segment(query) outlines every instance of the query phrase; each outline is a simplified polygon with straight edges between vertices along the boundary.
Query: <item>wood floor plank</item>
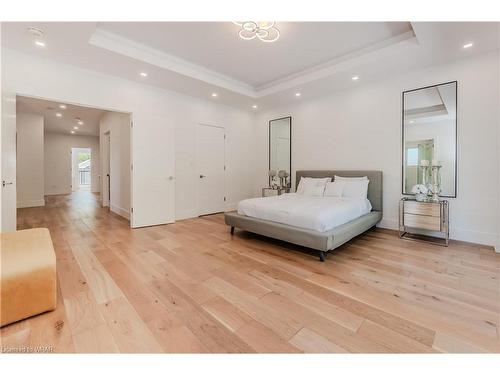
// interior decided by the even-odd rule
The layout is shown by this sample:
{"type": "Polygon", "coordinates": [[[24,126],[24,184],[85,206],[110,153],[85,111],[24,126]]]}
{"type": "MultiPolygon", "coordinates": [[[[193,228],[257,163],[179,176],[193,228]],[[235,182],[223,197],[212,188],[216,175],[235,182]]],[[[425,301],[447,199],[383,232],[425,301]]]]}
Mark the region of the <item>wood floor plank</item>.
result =
{"type": "Polygon", "coordinates": [[[153,353],[162,352],[162,348],[136,312],[123,296],[99,305],[99,309],[106,322],[117,345],[121,352],[130,353],[153,353]]]}
{"type": "Polygon", "coordinates": [[[95,256],[86,246],[78,245],[72,245],[71,247],[74,255],[87,282],[98,304],[104,303],[123,296],[121,291],[102,265],[95,256]]]}
{"type": "Polygon", "coordinates": [[[270,308],[267,303],[259,303],[258,299],[249,295],[232,285],[217,277],[213,277],[205,282],[208,287],[237,307],[244,311],[254,319],[258,321],[276,333],[285,340],[288,340],[303,327],[301,323],[278,310],[270,308]]]}
{"type": "Polygon", "coordinates": [[[311,330],[307,328],[302,328],[289,342],[298,348],[307,353],[348,353],[347,350],[335,344],[324,337],[311,330]]]}
{"type": "Polygon", "coordinates": [[[166,307],[167,311],[183,323],[208,349],[211,353],[244,353],[253,352],[253,349],[246,343],[235,335],[221,323],[215,319],[193,300],[165,278],[164,280],[155,280],[151,282],[152,289],[166,307]]]}
{"type": "Polygon", "coordinates": [[[118,353],[119,349],[112,334],[110,329],[107,324],[103,323],[85,330],[73,335],[73,339],[76,351],[79,353],[118,353]]]}

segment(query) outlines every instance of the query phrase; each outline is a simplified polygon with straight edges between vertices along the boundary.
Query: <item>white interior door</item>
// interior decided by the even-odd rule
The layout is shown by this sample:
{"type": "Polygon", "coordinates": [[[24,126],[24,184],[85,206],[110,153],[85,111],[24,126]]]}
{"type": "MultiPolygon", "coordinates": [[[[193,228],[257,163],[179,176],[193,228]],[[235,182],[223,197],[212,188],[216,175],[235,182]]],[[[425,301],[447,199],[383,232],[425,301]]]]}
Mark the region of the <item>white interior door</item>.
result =
{"type": "Polygon", "coordinates": [[[74,192],[77,191],[79,186],[78,175],[78,150],[74,148],[72,148],[71,153],[71,164],[72,162],[71,169],[71,185],[72,189],[70,189],[74,192]]]}
{"type": "Polygon", "coordinates": [[[198,124],[197,129],[196,154],[198,178],[198,215],[204,215],[225,211],[225,133],[224,128],[198,124]]]}
{"type": "Polygon", "coordinates": [[[1,196],[1,223],[0,227],[2,232],[15,231],[17,226],[17,216],[16,212],[17,206],[16,181],[16,95],[4,93],[2,97],[1,142],[1,176],[2,186],[0,186],[1,196]]]}
{"type": "Polygon", "coordinates": [[[102,176],[101,181],[102,185],[101,192],[102,202],[102,206],[106,207],[110,206],[110,192],[111,188],[110,183],[110,164],[111,142],[111,136],[110,132],[103,133],[102,146],[102,156],[101,154],[102,162],[102,176]]]}

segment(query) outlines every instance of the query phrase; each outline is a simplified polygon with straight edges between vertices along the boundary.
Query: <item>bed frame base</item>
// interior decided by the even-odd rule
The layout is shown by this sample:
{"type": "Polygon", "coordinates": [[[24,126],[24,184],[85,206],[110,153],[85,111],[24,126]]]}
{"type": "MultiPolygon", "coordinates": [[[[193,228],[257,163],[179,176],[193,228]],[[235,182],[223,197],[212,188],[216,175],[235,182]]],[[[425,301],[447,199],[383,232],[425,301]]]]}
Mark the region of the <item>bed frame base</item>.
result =
{"type": "Polygon", "coordinates": [[[368,230],[379,222],[382,217],[382,213],[377,211],[373,211],[350,222],[335,228],[327,232],[319,232],[255,218],[249,217],[232,212],[225,213],[225,223],[231,228],[230,231],[233,235],[236,227],[240,229],[276,239],[289,242],[315,250],[321,261],[325,261],[327,252],[340,246],[356,236],[368,230]]]}

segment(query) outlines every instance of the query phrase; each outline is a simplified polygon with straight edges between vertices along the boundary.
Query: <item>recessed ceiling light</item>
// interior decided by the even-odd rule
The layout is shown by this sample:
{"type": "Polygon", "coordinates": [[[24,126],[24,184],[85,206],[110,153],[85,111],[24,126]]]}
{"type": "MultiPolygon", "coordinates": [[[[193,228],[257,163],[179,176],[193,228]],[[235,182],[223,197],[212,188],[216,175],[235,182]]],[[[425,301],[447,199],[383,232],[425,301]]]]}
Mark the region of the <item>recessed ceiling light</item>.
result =
{"type": "Polygon", "coordinates": [[[354,81],[358,80],[359,78],[359,76],[353,76],[352,79],[354,81]]]}
{"type": "Polygon", "coordinates": [[[59,107],[61,109],[66,109],[67,108],[66,105],[62,104],[60,104],[59,107]]]}
{"type": "Polygon", "coordinates": [[[74,126],[73,128],[74,130],[78,130],[78,126],[74,126]]]}
{"type": "Polygon", "coordinates": [[[56,113],[56,117],[60,117],[58,118],[62,117],[62,114],[61,113],[56,113]]]}
{"type": "Polygon", "coordinates": [[[469,48],[473,46],[473,43],[471,42],[469,43],[467,43],[463,45],[464,50],[465,49],[469,48]]]}
{"type": "Polygon", "coordinates": [[[73,130],[69,132],[72,134],[75,134],[75,131],[73,130]]]}
{"type": "Polygon", "coordinates": [[[43,42],[43,37],[44,33],[41,29],[33,27],[29,27],[28,30],[29,33],[33,36],[35,45],[39,46],[40,47],[45,47],[46,45],[44,41],[43,42]]]}
{"type": "Polygon", "coordinates": [[[83,125],[84,123],[84,122],[80,120],[76,123],[78,123],[78,125],[83,125]]]}
{"type": "Polygon", "coordinates": [[[148,75],[148,73],[144,72],[140,72],[140,76],[145,77],[149,76],[148,75]]]}
{"type": "Polygon", "coordinates": [[[301,95],[301,93],[300,92],[296,92],[295,95],[296,97],[300,97],[301,95]]]}
{"type": "Polygon", "coordinates": [[[409,123],[412,124],[414,123],[414,120],[410,120],[409,123]]]}
{"type": "Polygon", "coordinates": [[[253,105],[252,106],[253,109],[257,109],[259,107],[255,104],[253,105]]]}
{"type": "Polygon", "coordinates": [[[211,94],[212,97],[218,97],[218,94],[214,92],[214,93],[211,94]]]}

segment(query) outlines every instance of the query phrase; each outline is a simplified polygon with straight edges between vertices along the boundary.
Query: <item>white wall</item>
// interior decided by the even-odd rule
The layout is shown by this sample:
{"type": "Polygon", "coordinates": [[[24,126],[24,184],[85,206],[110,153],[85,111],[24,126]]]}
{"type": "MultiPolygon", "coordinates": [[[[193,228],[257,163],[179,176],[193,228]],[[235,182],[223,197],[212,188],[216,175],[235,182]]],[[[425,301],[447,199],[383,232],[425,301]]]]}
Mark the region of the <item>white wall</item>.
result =
{"type": "MultiPolygon", "coordinates": [[[[106,141],[103,133],[110,132],[110,159],[109,163],[110,169],[111,190],[110,194],[111,198],[110,206],[110,210],[126,218],[130,218],[131,198],[130,193],[131,179],[130,136],[130,115],[128,114],[113,112],[106,112],[100,120],[100,144],[101,154],[103,154],[103,147],[102,143],[106,141]]],[[[105,191],[107,186],[103,162],[105,162],[103,157],[100,167],[102,179],[101,182],[101,191],[105,191]]]]}
{"type": "Polygon", "coordinates": [[[43,116],[29,113],[17,113],[16,123],[17,133],[17,208],[28,207],[45,206],[44,195],[44,121],[43,116]]]}
{"type": "MultiPolygon", "coordinates": [[[[218,104],[211,100],[201,100],[154,87],[75,67],[4,48],[2,52],[3,77],[2,90],[6,96],[14,93],[116,111],[132,113],[134,125],[131,136],[133,169],[132,176],[132,206],[134,210],[131,220],[132,227],[160,224],[174,221],[175,217],[189,217],[195,213],[193,206],[196,176],[193,158],[195,126],[198,122],[219,124],[226,127],[226,134],[228,204],[234,204],[241,199],[252,195],[255,172],[254,114],[250,111],[241,111],[218,104]],[[175,176],[175,180],[170,180],[168,176],[175,176]]],[[[2,116],[10,116],[11,109],[2,107],[2,116]]]]}
{"type": "Polygon", "coordinates": [[[260,170],[254,192],[256,196],[261,186],[267,185],[268,153],[268,120],[292,115],[292,167],[294,171],[298,169],[378,169],[384,172],[384,216],[380,226],[397,229],[398,211],[398,202],[401,196],[401,92],[406,90],[458,79],[458,197],[450,200],[450,216],[451,238],[492,245],[496,245],[499,227],[499,164],[498,109],[499,55],[495,52],[449,64],[391,77],[382,81],[362,83],[362,78],[354,84],[352,89],[334,93],[330,96],[308,101],[306,92],[289,106],[268,111],[258,116],[257,125],[259,129],[257,158],[260,170]]]}
{"type": "Polygon", "coordinates": [[[100,192],[99,175],[99,138],[96,136],[70,135],[55,133],[45,133],[44,151],[45,157],[45,195],[70,194],[72,181],[71,176],[71,148],[91,148],[91,192],[100,192]]]}

